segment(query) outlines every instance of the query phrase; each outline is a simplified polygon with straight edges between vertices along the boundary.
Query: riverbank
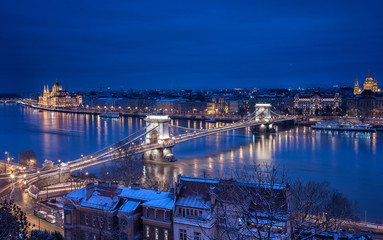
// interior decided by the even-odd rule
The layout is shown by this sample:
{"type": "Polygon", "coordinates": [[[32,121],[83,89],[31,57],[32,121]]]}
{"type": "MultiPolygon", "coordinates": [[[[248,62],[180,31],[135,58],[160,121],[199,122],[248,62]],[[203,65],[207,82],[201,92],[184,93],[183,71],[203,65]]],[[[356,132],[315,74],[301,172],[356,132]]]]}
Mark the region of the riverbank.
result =
{"type": "MultiPolygon", "coordinates": [[[[102,113],[117,113],[121,116],[132,117],[137,117],[142,118],[154,113],[130,113],[119,111],[101,111],[81,109],[65,109],[49,108],[36,105],[22,101],[20,101],[20,103],[26,106],[36,109],[55,112],[56,112],[83,114],[99,115],[102,113]]],[[[175,119],[198,120],[208,120],[214,119],[213,118],[203,116],[193,115],[178,115],[172,114],[174,115],[169,115],[170,118],[175,119]]],[[[227,122],[229,123],[241,120],[240,116],[234,117],[236,116],[231,116],[233,117],[215,117],[213,122],[227,122]]]]}

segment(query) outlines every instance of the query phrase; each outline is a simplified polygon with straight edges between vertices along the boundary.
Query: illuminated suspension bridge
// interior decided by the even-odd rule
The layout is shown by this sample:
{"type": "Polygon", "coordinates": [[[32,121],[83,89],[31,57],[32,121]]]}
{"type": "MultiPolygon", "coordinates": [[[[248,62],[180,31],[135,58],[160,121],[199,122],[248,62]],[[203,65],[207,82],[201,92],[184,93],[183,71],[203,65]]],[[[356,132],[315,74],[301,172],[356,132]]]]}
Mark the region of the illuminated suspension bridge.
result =
{"type": "Polygon", "coordinates": [[[280,115],[270,110],[271,104],[257,104],[255,111],[244,118],[240,121],[220,127],[208,129],[200,129],[171,125],[169,117],[164,115],[149,115],[145,120],[146,126],[114,144],[92,154],[87,155],[72,161],[62,163],[48,170],[41,170],[35,173],[24,176],[25,181],[29,184],[54,176],[69,176],[71,172],[79,170],[96,165],[138,154],[143,154],[144,160],[162,161],[166,161],[170,162],[175,160],[171,150],[176,144],[194,139],[238,129],[251,127],[261,131],[278,128],[278,124],[295,121],[293,117],[288,117],[280,115]],[[185,130],[185,134],[181,134],[176,136],[170,136],[170,128],[185,130]]]}

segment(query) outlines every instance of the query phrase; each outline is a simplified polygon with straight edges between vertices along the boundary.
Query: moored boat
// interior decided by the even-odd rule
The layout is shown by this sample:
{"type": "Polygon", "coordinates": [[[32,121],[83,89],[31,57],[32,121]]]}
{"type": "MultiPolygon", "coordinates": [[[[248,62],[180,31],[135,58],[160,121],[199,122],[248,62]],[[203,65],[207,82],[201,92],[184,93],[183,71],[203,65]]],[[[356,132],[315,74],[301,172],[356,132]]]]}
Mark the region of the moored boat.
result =
{"type": "Polygon", "coordinates": [[[364,123],[358,123],[338,122],[317,122],[316,124],[311,126],[312,129],[323,130],[345,131],[362,131],[373,132],[377,130],[372,126],[372,125],[364,123]]]}
{"type": "Polygon", "coordinates": [[[119,115],[119,113],[102,113],[101,112],[100,117],[107,118],[117,118],[121,117],[119,115]]]}

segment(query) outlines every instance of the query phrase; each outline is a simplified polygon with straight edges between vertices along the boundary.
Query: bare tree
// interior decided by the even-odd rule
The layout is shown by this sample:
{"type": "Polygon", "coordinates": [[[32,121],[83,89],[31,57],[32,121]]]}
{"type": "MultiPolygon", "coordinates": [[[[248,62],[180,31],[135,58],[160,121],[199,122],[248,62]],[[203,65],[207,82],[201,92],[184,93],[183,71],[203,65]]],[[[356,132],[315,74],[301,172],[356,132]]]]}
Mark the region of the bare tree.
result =
{"type": "Polygon", "coordinates": [[[294,229],[293,235],[295,239],[305,239],[313,237],[316,234],[326,231],[338,231],[342,223],[346,220],[352,220],[356,218],[356,204],[344,197],[342,193],[330,187],[329,182],[323,182],[319,183],[311,181],[305,183],[300,180],[296,180],[292,185],[291,198],[291,218],[294,229]]]}
{"type": "Polygon", "coordinates": [[[119,159],[114,161],[112,165],[107,165],[110,167],[103,165],[100,171],[102,179],[109,181],[116,181],[122,183],[126,186],[128,186],[132,183],[136,183],[140,181],[142,175],[143,167],[142,159],[135,156],[128,155],[119,159]]]}
{"type": "Polygon", "coordinates": [[[275,238],[283,235],[288,236],[290,232],[289,215],[289,187],[286,183],[286,177],[284,171],[278,172],[276,167],[268,165],[261,166],[256,164],[251,170],[245,170],[235,173],[235,177],[231,179],[221,180],[215,186],[211,187],[210,194],[212,201],[212,217],[216,219],[217,225],[216,236],[207,236],[211,239],[257,239],[266,240],[275,238]]]}

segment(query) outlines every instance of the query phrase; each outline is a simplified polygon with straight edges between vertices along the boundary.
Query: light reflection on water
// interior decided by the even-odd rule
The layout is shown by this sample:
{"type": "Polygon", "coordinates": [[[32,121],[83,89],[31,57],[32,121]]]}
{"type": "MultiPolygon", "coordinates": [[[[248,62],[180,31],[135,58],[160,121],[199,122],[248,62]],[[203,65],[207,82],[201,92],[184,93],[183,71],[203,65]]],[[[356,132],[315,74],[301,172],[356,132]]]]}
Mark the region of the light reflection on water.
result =
{"type": "MultiPolygon", "coordinates": [[[[270,135],[253,136],[249,128],[206,137],[179,144],[172,150],[178,161],[174,163],[147,163],[142,169],[143,176],[149,176],[159,181],[166,181],[170,178],[176,178],[179,173],[188,176],[212,176],[233,175],[235,171],[256,164],[268,163],[283,167],[288,170],[288,175],[292,178],[298,177],[320,181],[327,180],[352,199],[358,200],[362,211],[367,210],[367,216],[382,220],[383,210],[381,204],[383,197],[383,162],[383,133],[313,131],[308,127],[301,127],[270,135]]],[[[124,117],[116,120],[110,119],[105,120],[95,115],[79,115],[40,111],[14,104],[0,104],[0,151],[10,151],[16,159],[19,151],[30,149],[35,151],[40,161],[47,159],[55,161],[59,159],[66,161],[76,159],[82,154],[89,154],[105,147],[131,134],[146,124],[139,118],[124,117]]],[[[172,124],[186,127],[203,128],[219,127],[221,123],[209,123],[200,121],[172,119],[172,124]]],[[[172,129],[171,134],[177,135],[184,132],[180,130],[172,129]]],[[[92,167],[91,171],[98,173],[98,167],[92,167]]]]}

